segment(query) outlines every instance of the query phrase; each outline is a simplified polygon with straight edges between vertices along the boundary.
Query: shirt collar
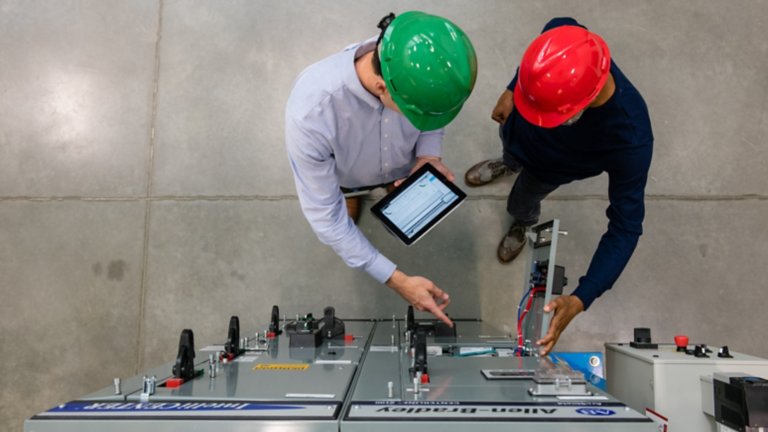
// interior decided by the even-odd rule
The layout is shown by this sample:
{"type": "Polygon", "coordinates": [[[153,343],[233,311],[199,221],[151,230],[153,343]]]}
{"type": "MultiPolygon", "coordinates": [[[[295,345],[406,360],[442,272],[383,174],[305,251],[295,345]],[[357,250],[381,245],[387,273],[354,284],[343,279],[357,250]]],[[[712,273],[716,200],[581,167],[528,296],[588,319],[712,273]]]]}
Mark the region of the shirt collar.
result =
{"type": "Polygon", "coordinates": [[[345,60],[346,64],[344,67],[344,81],[346,85],[355,96],[364,101],[374,109],[381,109],[383,105],[380,100],[364,88],[356,72],[355,65],[355,60],[365,54],[375,49],[377,37],[373,37],[359,44],[353,45],[347,48],[348,55],[345,60]]]}

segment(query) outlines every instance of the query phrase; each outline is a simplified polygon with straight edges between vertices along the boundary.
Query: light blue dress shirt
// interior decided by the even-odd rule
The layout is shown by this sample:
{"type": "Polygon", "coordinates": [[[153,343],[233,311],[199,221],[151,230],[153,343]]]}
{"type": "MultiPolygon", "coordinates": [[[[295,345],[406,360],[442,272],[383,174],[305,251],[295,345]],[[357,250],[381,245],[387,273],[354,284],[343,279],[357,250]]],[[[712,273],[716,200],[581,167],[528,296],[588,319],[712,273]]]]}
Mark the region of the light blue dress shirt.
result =
{"type": "Polygon", "coordinates": [[[363,269],[379,282],[385,283],[396,269],[396,265],[382,254],[369,242],[347,214],[341,187],[350,189],[387,183],[407,176],[419,156],[441,156],[443,129],[421,133],[402,114],[388,109],[362,86],[355,69],[355,59],[374,49],[376,39],[372,38],[360,44],[351,45],[344,50],[308,67],[297,77],[287,103],[285,133],[286,145],[300,203],[305,216],[321,242],[330,246],[350,267],[363,269]]]}

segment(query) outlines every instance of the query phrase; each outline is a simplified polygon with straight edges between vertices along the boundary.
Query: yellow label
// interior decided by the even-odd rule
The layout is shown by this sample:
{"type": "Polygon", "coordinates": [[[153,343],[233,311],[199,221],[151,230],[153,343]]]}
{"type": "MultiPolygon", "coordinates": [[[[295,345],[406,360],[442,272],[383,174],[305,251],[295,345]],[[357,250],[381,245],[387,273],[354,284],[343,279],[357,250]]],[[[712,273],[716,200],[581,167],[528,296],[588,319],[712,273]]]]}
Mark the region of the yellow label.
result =
{"type": "Polygon", "coordinates": [[[310,364],[258,364],[253,367],[254,371],[258,370],[281,371],[304,371],[310,368],[310,364]]]}

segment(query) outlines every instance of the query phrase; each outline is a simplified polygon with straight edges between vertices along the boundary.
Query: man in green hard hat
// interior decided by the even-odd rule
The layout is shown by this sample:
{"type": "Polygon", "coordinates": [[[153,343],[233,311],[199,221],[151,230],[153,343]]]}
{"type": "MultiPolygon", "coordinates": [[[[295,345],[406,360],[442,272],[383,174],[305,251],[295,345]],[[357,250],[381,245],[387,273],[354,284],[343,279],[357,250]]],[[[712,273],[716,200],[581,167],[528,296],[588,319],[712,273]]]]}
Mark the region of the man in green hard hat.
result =
{"type": "Polygon", "coordinates": [[[418,310],[428,311],[447,323],[452,324],[443,311],[450,302],[450,296],[425,277],[406,275],[391,261],[376,250],[356,226],[360,203],[360,193],[379,187],[393,187],[425,163],[431,163],[452,181],[455,175],[441,162],[443,127],[455,118],[473,89],[477,72],[476,56],[471,42],[460,28],[447,19],[421,12],[412,11],[396,16],[389,14],[379,22],[380,35],[346,49],[308,67],[296,79],[287,103],[285,124],[286,145],[300,203],[304,214],[320,241],[330,246],[350,267],[363,269],[378,281],[390,287],[418,310]]]}

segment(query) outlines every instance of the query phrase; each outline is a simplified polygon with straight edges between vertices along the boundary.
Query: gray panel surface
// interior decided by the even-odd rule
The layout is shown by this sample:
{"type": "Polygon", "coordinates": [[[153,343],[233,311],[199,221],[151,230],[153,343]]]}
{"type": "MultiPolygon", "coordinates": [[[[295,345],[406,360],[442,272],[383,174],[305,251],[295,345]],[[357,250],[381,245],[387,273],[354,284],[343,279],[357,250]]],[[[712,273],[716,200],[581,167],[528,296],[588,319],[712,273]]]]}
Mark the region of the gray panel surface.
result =
{"type": "MultiPolygon", "coordinates": [[[[119,400],[110,386],[72,402],[59,405],[28,420],[25,425],[26,432],[68,429],[91,431],[106,426],[111,430],[130,430],[151,424],[153,430],[179,430],[188,428],[193,420],[196,430],[212,430],[214,425],[220,430],[237,430],[241,427],[279,427],[286,430],[338,430],[337,417],[369,341],[375,323],[349,320],[345,322],[345,334],[353,337],[326,340],[318,347],[291,347],[288,331],[276,337],[262,340],[250,339],[247,350],[231,362],[222,362],[215,377],[211,377],[207,359],[211,347],[201,347],[194,358],[200,374],[176,388],[166,387],[166,379],[172,376],[173,363],[167,363],[126,380],[123,386],[124,400],[119,400]],[[141,394],[141,380],[143,376],[157,376],[157,390],[147,397],[141,394]]],[[[242,336],[253,333],[243,331],[242,336]]]]}
{"type": "MultiPolygon", "coordinates": [[[[592,397],[535,397],[528,391],[536,384],[531,380],[488,381],[480,371],[487,369],[538,370],[541,366],[540,359],[535,357],[496,357],[474,356],[462,357],[450,354],[452,348],[485,347],[509,348],[515,346],[511,339],[489,341],[488,334],[495,330],[482,323],[472,322],[456,322],[457,336],[454,341],[429,337],[427,342],[428,346],[440,346],[444,355],[427,357],[429,383],[422,384],[420,393],[413,391],[412,373],[408,370],[413,361],[405,344],[397,351],[371,351],[367,355],[341,425],[341,431],[381,430],[395,426],[407,430],[439,429],[444,430],[458,430],[464,421],[482,425],[483,430],[507,430],[514,428],[535,431],[589,430],[594,431],[655,431],[655,426],[644,416],[627,408],[619,401],[595,388],[590,388],[592,397]],[[388,393],[392,382],[392,394],[388,393]]],[[[393,332],[391,322],[384,322],[376,330],[373,340],[388,339],[393,332]]],[[[401,323],[400,332],[405,330],[401,323]]]]}
{"type": "MultiPolygon", "coordinates": [[[[456,336],[428,337],[428,345],[439,349],[443,354],[428,357],[429,381],[416,393],[411,377],[409,348],[401,336],[396,342],[397,350],[374,349],[369,342],[390,340],[390,345],[378,345],[379,348],[392,348],[392,336],[405,334],[405,321],[345,321],[345,335],[353,336],[324,341],[320,346],[300,349],[290,346],[290,332],[267,339],[250,339],[245,351],[232,361],[223,362],[214,377],[205,360],[208,352],[218,353],[219,347],[202,347],[196,356],[199,373],[176,388],[166,387],[172,362],[126,380],[124,388],[125,400],[117,400],[109,387],[77,400],[58,405],[25,422],[25,432],[42,432],[61,429],[92,431],[103,427],[118,431],[152,425],[153,430],[181,430],[193,423],[196,430],[208,431],[214,423],[219,430],[238,430],[242,428],[278,427],[282,430],[316,431],[356,431],[361,427],[397,423],[408,430],[421,427],[427,422],[452,428],[462,421],[483,422],[484,429],[501,430],[514,425],[544,431],[562,431],[565,424],[572,431],[587,426],[596,431],[620,430],[633,431],[651,431],[653,426],[648,419],[594,388],[590,396],[533,397],[528,389],[537,384],[533,380],[489,381],[480,372],[484,369],[536,370],[545,367],[549,374],[557,371],[538,358],[463,356],[461,349],[494,347],[508,349],[514,345],[511,339],[493,335],[498,331],[481,322],[457,321],[456,336]],[[146,395],[137,390],[138,376],[153,376],[158,378],[156,392],[146,395]]],[[[432,326],[435,322],[418,320],[416,326],[432,326]]]]}

